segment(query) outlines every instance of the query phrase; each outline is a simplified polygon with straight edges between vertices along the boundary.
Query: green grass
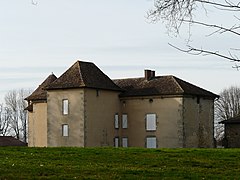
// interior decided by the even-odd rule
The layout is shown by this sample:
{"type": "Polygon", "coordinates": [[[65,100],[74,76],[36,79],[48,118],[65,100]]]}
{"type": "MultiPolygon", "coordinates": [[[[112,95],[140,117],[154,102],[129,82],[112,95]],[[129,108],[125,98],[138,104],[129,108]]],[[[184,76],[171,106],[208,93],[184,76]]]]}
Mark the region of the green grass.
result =
{"type": "Polygon", "coordinates": [[[240,179],[240,149],[146,149],[130,148],[128,149],[118,148],[44,148],[8,147],[0,147],[0,179],[86,179],[240,179]]]}

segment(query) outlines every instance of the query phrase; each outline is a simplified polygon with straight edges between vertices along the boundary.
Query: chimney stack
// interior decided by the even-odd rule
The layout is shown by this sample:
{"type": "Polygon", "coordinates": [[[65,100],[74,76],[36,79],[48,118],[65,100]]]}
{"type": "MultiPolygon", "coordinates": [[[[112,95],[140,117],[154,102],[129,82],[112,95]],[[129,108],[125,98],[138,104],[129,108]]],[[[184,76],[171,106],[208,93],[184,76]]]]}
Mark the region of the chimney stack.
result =
{"type": "Polygon", "coordinates": [[[145,80],[150,80],[154,78],[155,76],[155,71],[149,70],[145,70],[145,80]]]}

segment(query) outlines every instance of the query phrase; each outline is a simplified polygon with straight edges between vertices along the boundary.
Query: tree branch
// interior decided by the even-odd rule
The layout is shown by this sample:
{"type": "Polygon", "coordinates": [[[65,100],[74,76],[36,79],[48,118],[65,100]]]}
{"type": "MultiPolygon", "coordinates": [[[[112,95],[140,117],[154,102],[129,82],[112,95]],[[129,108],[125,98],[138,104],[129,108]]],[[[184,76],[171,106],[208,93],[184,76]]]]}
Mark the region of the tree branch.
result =
{"type": "Polygon", "coordinates": [[[180,51],[190,54],[195,55],[201,55],[201,54],[205,55],[203,54],[208,55],[212,55],[217,56],[222,58],[227,59],[230,61],[236,62],[240,62],[240,59],[236,57],[233,57],[230,53],[230,56],[228,56],[221,54],[216,51],[215,52],[213,51],[209,51],[207,50],[194,48],[190,46],[187,47],[189,48],[185,50],[177,47],[169,43],[168,43],[170,46],[180,51]]]}
{"type": "Polygon", "coordinates": [[[206,4],[210,4],[211,5],[221,7],[226,9],[221,9],[223,10],[238,11],[240,10],[240,6],[239,3],[235,4],[232,3],[232,2],[225,0],[226,4],[218,3],[210,1],[200,0],[196,0],[194,1],[206,4]],[[235,9],[237,10],[232,10],[235,9]]]}
{"type": "Polygon", "coordinates": [[[235,25],[230,28],[228,28],[221,26],[213,24],[209,24],[201,22],[196,21],[182,20],[184,22],[196,24],[208,27],[214,28],[218,28],[219,30],[214,32],[214,33],[211,34],[217,33],[215,32],[219,32],[220,34],[226,32],[230,32],[238,36],[240,36],[240,33],[233,30],[240,29],[240,26],[235,26],[235,25]]]}

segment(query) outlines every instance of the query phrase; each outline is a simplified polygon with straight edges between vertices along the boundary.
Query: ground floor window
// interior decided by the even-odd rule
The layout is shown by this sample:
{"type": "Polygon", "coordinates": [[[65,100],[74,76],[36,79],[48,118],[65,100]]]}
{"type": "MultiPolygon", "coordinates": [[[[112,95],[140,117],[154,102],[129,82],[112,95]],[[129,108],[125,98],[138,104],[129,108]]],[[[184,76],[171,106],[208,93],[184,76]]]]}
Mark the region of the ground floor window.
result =
{"type": "Polygon", "coordinates": [[[157,138],[155,137],[147,137],[146,140],[146,147],[149,148],[157,148],[157,138]]]}
{"type": "Polygon", "coordinates": [[[62,136],[67,137],[69,136],[69,128],[68,124],[63,124],[62,127],[62,136]]]}
{"type": "Polygon", "coordinates": [[[119,137],[115,137],[114,140],[114,147],[119,147],[119,137]]]}
{"type": "Polygon", "coordinates": [[[127,137],[123,137],[122,140],[122,147],[128,147],[128,138],[127,137]]]}

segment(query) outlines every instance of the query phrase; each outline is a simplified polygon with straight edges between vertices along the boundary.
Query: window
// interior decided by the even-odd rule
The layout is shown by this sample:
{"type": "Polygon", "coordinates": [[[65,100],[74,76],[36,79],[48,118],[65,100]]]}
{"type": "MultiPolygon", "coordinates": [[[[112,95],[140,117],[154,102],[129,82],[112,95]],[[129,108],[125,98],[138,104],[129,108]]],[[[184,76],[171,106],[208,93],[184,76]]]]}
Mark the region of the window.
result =
{"type": "Polygon", "coordinates": [[[62,106],[63,110],[62,108],[63,115],[67,115],[68,114],[69,106],[69,101],[66,99],[65,99],[61,102],[63,103],[62,106]]]}
{"type": "Polygon", "coordinates": [[[119,147],[119,137],[115,137],[114,140],[114,147],[119,147]]]}
{"type": "Polygon", "coordinates": [[[122,147],[128,147],[128,139],[129,138],[126,137],[122,138],[122,147]]]}
{"type": "Polygon", "coordinates": [[[115,129],[118,129],[119,127],[119,121],[118,114],[115,114],[114,121],[114,125],[115,129]]]}
{"type": "Polygon", "coordinates": [[[147,114],[146,117],[146,130],[149,131],[155,131],[157,126],[156,125],[156,114],[147,114]]]}
{"type": "Polygon", "coordinates": [[[128,119],[127,114],[123,114],[122,117],[122,128],[124,129],[128,128],[128,119]]]}
{"type": "Polygon", "coordinates": [[[156,137],[147,137],[146,140],[146,147],[149,148],[157,148],[157,141],[156,137]]]}
{"type": "Polygon", "coordinates": [[[96,96],[98,97],[100,94],[99,90],[96,90],[96,96]]]}
{"type": "Polygon", "coordinates": [[[67,137],[68,137],[69,133],[69,128],[67,124],[63,124],[65,125],[62,125],[62,136],[67,137]]]}

